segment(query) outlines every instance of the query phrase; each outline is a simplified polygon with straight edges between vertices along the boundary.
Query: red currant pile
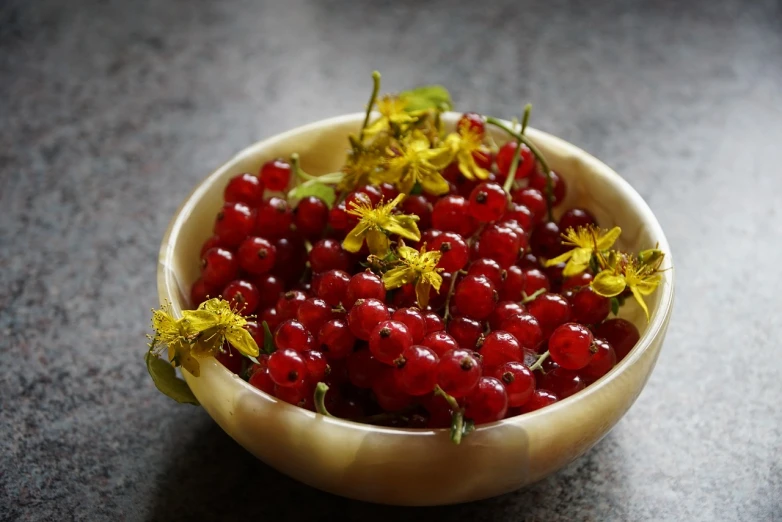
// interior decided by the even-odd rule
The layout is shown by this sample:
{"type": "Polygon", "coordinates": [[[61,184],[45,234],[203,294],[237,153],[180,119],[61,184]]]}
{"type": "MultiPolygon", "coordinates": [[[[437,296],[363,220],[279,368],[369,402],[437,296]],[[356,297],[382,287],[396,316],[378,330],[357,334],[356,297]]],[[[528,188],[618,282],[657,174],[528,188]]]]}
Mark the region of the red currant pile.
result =
{"type": "MultiPolygon", "coordinates": [[[[263,165],[258,175],[243,173],[231,179],[224,191],[225,203],[215,219],[214,235],[205,242],[201,251],[202,273],[190,292],[193,307],[218,294],[249,319],[247,327],[259,346],[274,346],[250,365],[229,349],[217,357],[230,370],[247,379],[251,385],[282,400],[314,411],[318,406],[315,391],[319,382],[328,385],[322,405],[332,416],[397,427],[438,428],[451,427],[457,410],[464,422],[487,423],[537,410],[574,394],[606,374],[639,340],[639,332],[629,321],[610,317],[611,300],[596,293],[590,285],[595,273],[590,268],[572,277],[563,277],[564,263],[548,267],[544,262],[566,252],[561,235],[568,229],[597,224],[588,209],[570,208],[551,220],[551,208],[563,202],[567,188],[561,176],[542,174],[531,150],[513,140],[492,153],[489,149],[472,152],[475,163],[490,172],[486,180],[467,179],[453,163],[440,172],[448,185],[448,193],[436,196],[413,190],[393,212],[416,217],[421,239],[406,245],[440,253],[437,272],[443,279],[438,291],[434,287],[424,309],[419,307],[415,280],[390,289],[376,264],[369,263],[367,244],[357,253],[347,252],[342,243],[360,221],[350,210],[357,205],[376,207],[397,198],[399,191],[390,183],[367,184],[337,195],[337,203],[330,207],[324,200],[308,195],[293,205],[279,193],[291,186],[292,165],[278,158],[263,165]],[[508,192],[502,186],[512,169],[516,162],[515,181],[508,192]]],[[[458,124],[482,135],[486,121],[476,114],[465,114],[458,124]]],[[[391,243],[401,239],[389,234],[391,243]]]]}

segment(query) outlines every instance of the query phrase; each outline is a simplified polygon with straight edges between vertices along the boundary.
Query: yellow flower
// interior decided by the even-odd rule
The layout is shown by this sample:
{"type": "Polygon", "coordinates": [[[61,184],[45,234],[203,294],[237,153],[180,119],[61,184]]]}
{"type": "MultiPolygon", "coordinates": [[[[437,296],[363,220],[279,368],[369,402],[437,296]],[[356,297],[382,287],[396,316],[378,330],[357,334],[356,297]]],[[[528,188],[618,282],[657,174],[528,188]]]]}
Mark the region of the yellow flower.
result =
{"type": "Polygon", "coordinates": [[[416,282],[415,290],[419,307],[424,310],[428,304],[430,289],[434,288],[438,293],[443,280],[439,272],[443,270],[437,267],[442,252],[436,251],[427,252],[424,244],[420,252],[415,249],[401,244],[397,250],[400,265],[386,272],[383,276],[384,285],[386,289],[398,288],[409,283],[416,282]]]}
{"type": "Polygon", "coordinates": [[[445,143],[450,150],[453,158],[457,161],[460,172],[467,178],[472,180],[477,178],[483,180],[489,178],[489,172],[485,169],[477,165],[473,154],[476,152],[483,153],[483,148],[482,139],[479,133],[470,128],[470,126],[466,125],[461,127],[457,133],[452,133],[446,137],[445,143]]]}
{"type": "Polygon", "coordinates": [[[378,119],[371,123],[364,131],[364,135],[370,137],[385,131],[396,130],[401,133],[405,132],[409,126],[417,120],[417,113],[405,111],[408,102],[396,96],[385,95],[376,102],[377,110],[381,115],[378,119]]]}
{"type": "Polygon", "coordinates": [[[174,319],[169,304],[165,303],[159,310],[153,310],[152,319],[152,327],[155,332],[151,339],[150,346],[153,350],[159,346],[163,345],[167,347],[169,361],[175,366],[181,366],[196,377],[200,375],[200,365],[191,353],[190,337],[192,333],[187,322],[182,319],[178,320],[174,319]]]}
{"type": "Polygon", "coordinates": [[[232,310],[228,301],[216,298],[203,302],[196,311],[183,311],[183,319],[187,321],[189,329],[197,335],[193,347],[193,353],[197,356],[204,356],[213,355],[222,349],[222,344],[226,341],[238,351],[247,356],[256,357],[259,353],[259,348],[249,332],[245,329],[246,319],[232,310]]]}
{"type": "Polygon", "coordinates": [[[367,184],[371,175],[375,172],[383,165],[384,159],[377,149],[362,149],[348,153],[345,164],[342,169],[344,176],[338,185],[337,190],[341,192],[348,192],[356,188],[367,184]]]}
{"type": "Polygon", "coordinates": [[[354,254],[360,250],[365,239],[372,255],[384,256],[389,251],[389,239],[387,234],[394,234],[413,241],[420,241],[420,232],[416,223],[418,216],[402,214],[392,214],[393,209],[404,199],[405,194],[399,194],[394,200],[386,204],[380,203],[374,208],[365,200],[359,200],[359,203],[351,202],[351,207],[346,211],[350,214],[360,218],[359,222],[347,236],[343,242],[343,247],[354,254]]]}
{"type": "Polygon", "coordinates": [[[661,282],[661,277],[654,267],[638,263],[634,259],[629,261],[614,269],[606,269],[597,274],[591,284],[595,292],[605,297],[614,297],[623,292],[625,288],[629,288],[637,302],[645,312],[647,319],[649,319],[649,312],[642,296],[647,296],[654,292],[661,282]]]}
{"type": "Polygon", "coordinates": [[[588,267],[593,254],[609,249],[621,234],[621,230],[618,226],[606,232],[592,226],[588,226],[575,229],[569,228],[563,236],[563,244],[573,245],[574,248],[553,259],[546,261],[545,266],[551,266],[568,261],[563,271],[563,276],[568,277],[581,273],[588,267]]]}
{"type": "Polygon", "coordinates": [[[401,152],[390,148],[387,153],[391,156],[386,163],[386,170],[378,173],[375,181],[394,183],[401,193],[409,194],[416,183],[420,183],[423,190],[432,194],[439,195],[448,192],[449,188],[447,181],[443,178],[439,171],[445,167],[450,161],[448,148],[430,148],[430,142],[420,131],[415,131],[401,143],[401,152]]]}

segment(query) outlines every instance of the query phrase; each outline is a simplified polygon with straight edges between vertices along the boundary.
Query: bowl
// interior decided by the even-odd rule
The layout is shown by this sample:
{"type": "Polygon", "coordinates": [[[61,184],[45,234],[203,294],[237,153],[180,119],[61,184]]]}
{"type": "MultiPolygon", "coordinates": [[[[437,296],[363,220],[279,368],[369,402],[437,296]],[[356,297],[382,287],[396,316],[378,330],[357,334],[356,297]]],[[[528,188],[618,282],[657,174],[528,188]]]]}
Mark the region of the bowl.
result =
{"type": "MultiPolygon", "coordinates": [[[[183,371],[186,381],[206,411],[237,442],[266,464],[308,485],[341,496],[377,503],[416,506],[460,503],[499,495],[538,481],[581,456],[607,434],[636,400],[654,367],[664,339],[671,314],[673,298],[673,270],[663,271],[663,284],[647,299],[652,318],[648,323],[637,307],[624,306],[621,315],[635,323],[642,335],[634,349],[604,377],[577,394],[538,411],[478,427],[457,446],[450,442],[448,430],[382,428],[328,417],[282,402],[249,385],[212,358],[201,361],[201,375],[197,378],[183,371]]],[[[343,162],[349,132],[357,132],[364,117],[363,112],[320,121],[281,134],[248,147],[201,182],[176,212],[161,244],[157,279],[160,302],[169,301],[177,318],[188,305],[189,288],[199,275],[199,250],[204,240],[211,235],[214,219],[221,205],[224,186],[232,176],[244,172],[257,172],[266,160],[299,152],[304,170],[317,175],[338,170],[343,162]]],[[[623,232],[619,246],[634,251],[657,244],[667,254],[664,268],[671,266],[670,248],[658,221],[638,193],[612,169],[582,150],[554,136],[529,128],[526,132],[568,184],[568,195],[562,207],[581,206],[592,210],[602,227],[622,226],[623,232]]],[[[443,120],[452,129],[461,114],[446,113],[443,120]]],[[[502,131],[489,128],[498,144],[508,140],[502,131]]]]}

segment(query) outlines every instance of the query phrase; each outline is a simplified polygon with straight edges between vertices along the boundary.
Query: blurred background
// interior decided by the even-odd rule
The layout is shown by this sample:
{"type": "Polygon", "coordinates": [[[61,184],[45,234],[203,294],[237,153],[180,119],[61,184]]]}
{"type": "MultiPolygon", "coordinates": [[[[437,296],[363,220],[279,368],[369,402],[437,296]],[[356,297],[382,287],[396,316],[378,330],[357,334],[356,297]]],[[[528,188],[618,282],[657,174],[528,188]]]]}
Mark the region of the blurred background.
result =
{"type": "Polygon", "coordinates": [[[170,520],[262,518],[270,520],[607,520],[782,520],[782,434],[779,296],[782,232],[776,199],[782,189],[782,4],[777,0],[527,2],[287,0],[281,1],[220,0],[52,1],[0,0],[0,520],[170,520]],[[172,214],[194,185],[245,145],[299,125],[364,108],[373,68],[382,72],[384,92],[439,82],[450,90],[457,108],[510,118],[533,102],[532,125],[586,149],[621,173],[654,209],[672,244],[678,295],[667,343],[649,384],[631,411],[599,445],[565,470],[526,490],[466,506],[426,509],[387,508],[345,500],[302,486],[260,463],[226,436],[201,409],[175,404],[155,391],[142,362],[150,308],[158,305],[155,280],[158,245],[172,214]]]}

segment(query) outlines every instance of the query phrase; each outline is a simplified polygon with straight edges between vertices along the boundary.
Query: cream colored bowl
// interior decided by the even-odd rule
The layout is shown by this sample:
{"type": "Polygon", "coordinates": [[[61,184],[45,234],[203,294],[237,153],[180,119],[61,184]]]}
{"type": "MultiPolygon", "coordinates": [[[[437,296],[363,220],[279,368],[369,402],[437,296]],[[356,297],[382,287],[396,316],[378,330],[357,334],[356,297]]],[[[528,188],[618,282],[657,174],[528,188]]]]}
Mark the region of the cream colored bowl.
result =
{"type": "MultiPolygon", "coordinates": [[[[638,326],[643,335],[635,349],[606,376],[576,395],[536,412],[479,427],[457,446],[450,442],[447,430],[388,429],[325,417],[278,400],[254,388],[211,359],[201,362],[201,376],[196,378],[184,372],[188,384],[205,409],[226,432],[251,453],[272,467],[309,485],[342,496],[378,503],[405,505],[432,505],[458,503],[495,496],[533,483],[565,466],[591,448],[615,425],[637,398],[655,365],[668,326],[673,300],[673,270],[664,272],[664,282],[648,301],[652,317],[648,323],[631,304],[622,313],[638,326]]],[[[250,146],[217,170],[196,187],[173,218],[161,245],[158,274],[159,299],[170,301],[177,316],[188,306],[189,287],[199,274],[199,249],[210,234],[226,182],[235,174],[257,171],[266,160],[299,152],[304,170],[319,174],[339,170],[347,147],[346,135],[359,129],[364,114],[351,114],[307,125],[250,146]]],[[[637,192],[609,167],[578,148],[546,133],[528,128],[528,134],[547,156],[552,168],[567,180],[568,194],[563,207],[582,206],[592,210],[602,227],[622,226],[622,247],[634,250],[658,245],[667,254],[666,265],[670,266],[670,247],[656,218],[637,192]]],[[[448,112],[444,121],[452,128],[460,115],[448,112]]],[[[503,132],[492,129],[493,137],[501,143],[507,140],[503,132]]]]}

